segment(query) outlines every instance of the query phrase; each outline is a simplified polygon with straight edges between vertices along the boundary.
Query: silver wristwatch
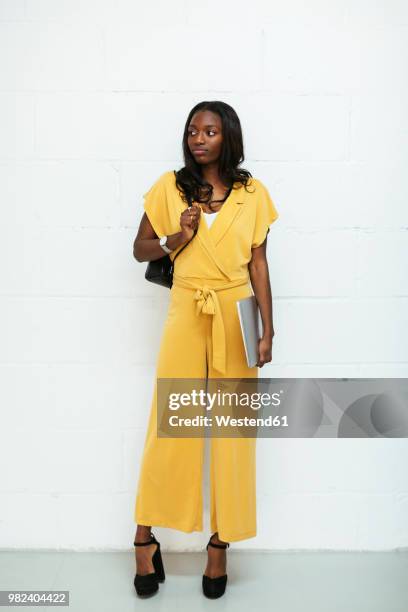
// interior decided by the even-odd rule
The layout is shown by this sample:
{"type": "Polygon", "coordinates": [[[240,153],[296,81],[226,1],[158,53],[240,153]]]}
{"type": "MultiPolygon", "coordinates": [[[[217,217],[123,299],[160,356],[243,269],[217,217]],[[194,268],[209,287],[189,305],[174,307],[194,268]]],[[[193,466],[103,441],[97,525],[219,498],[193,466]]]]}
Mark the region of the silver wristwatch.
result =
{"type": "Polygon", "coordinates": [[[168,237],[166,236],[164,236],[160,238],[159,243],[163,250],[168,254],[172,252],[173,251],[166,246],[167,239],[168,237]]]}

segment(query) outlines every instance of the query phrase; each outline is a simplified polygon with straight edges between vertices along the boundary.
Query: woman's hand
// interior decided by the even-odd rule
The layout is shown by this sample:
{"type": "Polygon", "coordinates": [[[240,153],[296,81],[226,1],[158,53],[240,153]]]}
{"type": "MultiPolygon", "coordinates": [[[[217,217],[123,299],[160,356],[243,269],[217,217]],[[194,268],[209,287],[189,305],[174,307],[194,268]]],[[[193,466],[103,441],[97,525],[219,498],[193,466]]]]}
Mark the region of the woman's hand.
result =
{"type": "Polygon", "coordinates": [[[263,337],[259,340],[258,347],[258,360],[256,366],[261,367],[266,363],[272,361],[272,337],[263,337]]]}
{"type": "Polygon", "coordinates": [[[198,204],[193,202],[192,206],[188,208],[181,213],[180,220],[180,225],[182,233],[183,239],[188,240],[192,238],[194,234],[194,230],[198,228],[200,218],[201,214],[201,208],[198,204]]]}

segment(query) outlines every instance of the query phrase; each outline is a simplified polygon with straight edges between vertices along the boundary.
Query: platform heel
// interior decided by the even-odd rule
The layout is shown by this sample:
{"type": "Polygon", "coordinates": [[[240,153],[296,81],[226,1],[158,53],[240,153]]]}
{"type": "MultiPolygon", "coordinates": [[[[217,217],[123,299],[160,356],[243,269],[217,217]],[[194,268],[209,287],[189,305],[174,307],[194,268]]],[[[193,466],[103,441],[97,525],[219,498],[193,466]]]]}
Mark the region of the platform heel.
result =
{"type": "Polygon", "coordinates": [[[160,548],[160,544],[156,539],[152,532],[148,541],[139,543],[134,542],[134,546],[144,546],[156,543],[157,547],[152,557],[153,566],[155,571],[145,575],[136,574],[134,580],[134,584],[136,591],[139,596],[148,596],[157,592],[159,588],[159,584],[165,581],[165,573],[160,548]]]}
{"type": "MultiPolygon", "coordinates": [[[[218,577],[212,578],[207,576],[203,573],[202,580],[202,586],[203,592],[206,597],[214,599],[220,597],[224,594],[226,588],[227,580],[227,574],[218,577]]],[[[223,544],[216,544],[211,542],[212,535],[206,547],[207,551],[209,545],[216,548],[226,549],[229,545],[229,543],[223,544]]]]}

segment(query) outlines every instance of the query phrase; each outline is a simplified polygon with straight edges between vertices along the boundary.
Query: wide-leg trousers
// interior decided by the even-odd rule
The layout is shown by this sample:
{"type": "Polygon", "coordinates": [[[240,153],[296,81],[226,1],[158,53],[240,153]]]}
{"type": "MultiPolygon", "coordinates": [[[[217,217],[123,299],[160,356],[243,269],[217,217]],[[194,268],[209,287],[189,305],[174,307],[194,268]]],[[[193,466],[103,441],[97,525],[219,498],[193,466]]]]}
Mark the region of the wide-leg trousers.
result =
{"type": "MultiPolygon", "coordinates": [[[[140,468],[134,515],[136,524],[166,527],[188,532],[203,530],[203,471],[205,438],[173,438],[157,436],[157,378],[232,378],[239,377],[254,378],[258,376],[258,367],[248,368],[235,301],[253,295],[249,282],[222,289],[226,282],[198,279],[189,280],[196,287],[209,286],[216,289],[216,307],[220,311],[209,315],[205,307],[199,313],[197,306],[197,290],[178,285],[176,278],[170,292],[170,302],[163,330],[156,368],[156,378],[140,468]],[[213,319],[215,315],[222,318],[225,337],[225,372],[221,373],[213,367],[214,355],[219,353],[219,348],[213,345],[221,340],[214,334],[213,319]]],[[[218,532],[219,539],[229,542],[255,537],[257,532],[256,513],[256,437],[210,437],[210,524],[212,532],[218,532]]],[[[212,299],[207,290],[201,302],[212,299]]]]}

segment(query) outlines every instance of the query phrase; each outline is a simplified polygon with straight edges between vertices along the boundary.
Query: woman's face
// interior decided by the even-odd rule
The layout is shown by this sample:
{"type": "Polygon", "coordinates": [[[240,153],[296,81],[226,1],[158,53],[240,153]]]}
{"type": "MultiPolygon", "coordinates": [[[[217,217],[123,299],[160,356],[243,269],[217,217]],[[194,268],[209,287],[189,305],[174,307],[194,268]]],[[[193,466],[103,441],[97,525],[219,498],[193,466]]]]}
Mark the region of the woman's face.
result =
{"type": "Polygon", "coordinates": [[[194,114],[188,127],[188,146],[197,163],[201,165],[205,165],[216,161],[219,157],[221,153],[222,143],[222,126],[221,119],[219,115],[208,110],[203,110],[194,114]]]}

